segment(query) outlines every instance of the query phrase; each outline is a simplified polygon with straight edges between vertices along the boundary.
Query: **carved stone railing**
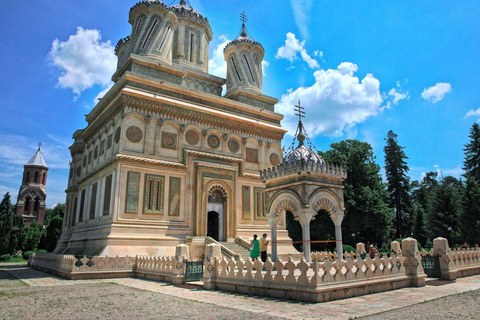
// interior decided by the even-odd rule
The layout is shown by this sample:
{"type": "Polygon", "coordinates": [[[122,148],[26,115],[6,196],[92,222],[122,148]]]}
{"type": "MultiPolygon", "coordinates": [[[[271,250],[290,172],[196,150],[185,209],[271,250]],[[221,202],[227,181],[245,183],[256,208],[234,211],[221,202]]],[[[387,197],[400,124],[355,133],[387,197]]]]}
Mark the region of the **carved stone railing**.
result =
{"type": "Polygon", "coordinates": [[[84,256],[78,259],[72,255],[63,255],[50,253],[44,254],[31,254],[28,263],[33,268],[56,274],[69,279],[119,278],[120,277],[137,277],[161,280],[177,284],[184,283],[185,277],[185,262],[189,257],[187,245],[177,245],[175,257],[157,257],[143,256],[129,257],[131,256],[119,257],[98,256],[90,257],[84,256]]]}
{"type": "MultiPolygon", "coordinates": [[[[316,302],[336,299],[389,290],[396,288],[425,285],[425,278],[417,249],[416,251],[405,250],[405,255],[377,256],[373,259],[368,256],[364,259],[355,259],[354,253],[346,253],[343,260],[333,258],[333,254],[329,255],[322,253],[315,254],[310,264],[303,257],[300,262],[296,262],[291,258],[286,262],[279,260],[274,263],[269,259],[264,263],[258,260],[255,263],[249,260],[236,260],[219,256],[207,256],[204,271],[204,278],[205,288],[232,291],[254,293],[276,297],[316,302]]],[[[413,239],[405,239],[405,243],[412,248],[408,242],[417,242],[413,239]]],[[[220,250],[213,250],[214,244],[209,246],[212,252],[220,250]]]]}
{"type": "Polygon", "coordinates": [[[337,176],[343,179],[347,178],[347,171],[344,167],[340,166],[316,162],[309,160],[300,159],[302,160],[292,162],[288,162],[284,161],[277,166],[260,171],[260,178],[264,181],[288,175],[302,172],[317,173],[328,175],[337,176]]]}

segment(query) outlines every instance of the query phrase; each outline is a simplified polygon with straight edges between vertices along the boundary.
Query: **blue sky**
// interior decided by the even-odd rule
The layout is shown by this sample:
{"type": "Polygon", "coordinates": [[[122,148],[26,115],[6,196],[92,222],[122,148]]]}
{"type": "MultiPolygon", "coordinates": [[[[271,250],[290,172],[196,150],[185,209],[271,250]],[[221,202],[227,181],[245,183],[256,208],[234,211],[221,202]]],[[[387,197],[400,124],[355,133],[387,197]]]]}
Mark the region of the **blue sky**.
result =
{"type": "MultiPolygon", "coordinates": [[[[372,144],[379,164],[383,165],[384,139],[389,129],[397,132],[400,144],[405,147],[412,179],[419,179],[424,172],[438,170],[458,177],[461,173],[464,144],[468,142],[469,127],[480,118],[480,65],[477,60],[480,55],[479,1],[315,1],[311,0],[271,1],[249,1],[191,0],[192,6],[209,19],[215,36],[210,45],[210,72],[224,77],[223,47],[227,41],[235,38],[240,28],[239,13],[244,10],[249,19],[247,27],[252,37],[263,44],[265,51],[265,72],[263,92],[279,99],[277,111],[287,114],[284,124],[289,130],[296,126],[291,105],[300,98],[307,111],[306,126],[316,147],[325,151],[330,144],[348,138],[355,138],[372,144]]],[[[115,67],[114,47],[118,40],[130,34],[127,14],[136,1],[106,0],[56,1],[18,1],[3,1],[0,16],[0,58],[2,62],[2,75],[0,79],[0,193],[10,192],[16,199],[24,164],[33,155],[40,140],[45,159],[49,167],[47,206],[64,201],[70,155],[68,150],[74,130],[85,127],[84,117],[94,105],[94,98],[110,86],[110,77],[115,67]]],[[[288,146],[292,137],[287,135],[283,143],[288,146]]]]}

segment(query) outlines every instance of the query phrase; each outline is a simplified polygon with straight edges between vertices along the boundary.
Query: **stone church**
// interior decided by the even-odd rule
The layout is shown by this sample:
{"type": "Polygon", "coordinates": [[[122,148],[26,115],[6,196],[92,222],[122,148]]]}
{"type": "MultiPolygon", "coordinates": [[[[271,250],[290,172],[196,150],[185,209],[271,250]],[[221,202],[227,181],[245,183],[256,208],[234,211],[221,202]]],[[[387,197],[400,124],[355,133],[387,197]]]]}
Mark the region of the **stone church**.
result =
{"type": "MultiPolygon", "coordinates": [[[[260,171],[279,165],[283,158],[281,141],[286,131],[280,123],[284,116],[273,111],[278,99],[262,94],[262,63],[265,49],[247,34],[244,24],[238,37],[227,45],[224,51],[227,68],[226,80],[208,73],[209,47],[213,34],[208,20],[183,0],[169,7],[160,1],[141,1],[130,9],[128,20],[132,27],[131,35],[119,41],[115,49],[118,60],[117,69],[112,78],[115,84],[86,117],[87,127],[73,133],[74,142],[70,149],[72,158],[68,184],[63,232],[55,253],[105,255],[173,255],[177,244],[188,244],[192,259],[200,257],[206,244],[218,241],[226,254],[244,253],[253,234],[270,233],[271,229],[267,218],[264,190],[267,185],[260,178],[260,171]],[[221,94],[224,84],[227,92],[221,94]]],[[[284,216],[276,225],[276,237],[279,255],[298,254],[290,242],[284,216]]]]}

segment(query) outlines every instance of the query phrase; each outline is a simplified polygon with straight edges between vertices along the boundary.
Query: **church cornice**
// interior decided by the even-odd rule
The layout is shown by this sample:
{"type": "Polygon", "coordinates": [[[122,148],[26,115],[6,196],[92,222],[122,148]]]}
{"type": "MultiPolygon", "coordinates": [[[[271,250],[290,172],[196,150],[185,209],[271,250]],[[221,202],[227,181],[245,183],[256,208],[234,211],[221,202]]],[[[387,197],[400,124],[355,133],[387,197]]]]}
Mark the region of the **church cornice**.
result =
{"type": "Polygon", "coordinates": [[[123,97],[124,103],[129,107],[143,112],[156,113],[166,118],[192,122],[225,130],[273,140],[280,141],[286,131],[279,126],[260,121],[239,116],[225,112],[195,105],[188,102],[180,101],[171,98],[158,96],[132,89],[126,88],[123,97]]]}

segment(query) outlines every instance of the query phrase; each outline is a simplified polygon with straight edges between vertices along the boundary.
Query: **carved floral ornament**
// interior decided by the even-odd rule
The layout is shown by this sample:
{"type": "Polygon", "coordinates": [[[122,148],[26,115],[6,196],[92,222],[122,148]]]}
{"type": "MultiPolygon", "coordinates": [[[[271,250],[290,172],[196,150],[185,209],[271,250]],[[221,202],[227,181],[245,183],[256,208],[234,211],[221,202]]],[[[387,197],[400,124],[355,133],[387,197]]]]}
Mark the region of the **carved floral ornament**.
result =
{"type": "Polygon", "coordinates": [[[215,193],[219,193],[223,195],[222,196],[226,198],[227,197],[227,193],[225,189],[220,185],[212,185],[208,190],[207,195],[211,195],[215,193]]]}
{"type": "Polygon", "coordinates": [[[274,214],[277,216],[281,215],[285,210],[291,211],[292,213],[297,211],[298,209],[297,204],[296,206],[295,202],[290,199],[282,199],[277,205],[275,209],[274,214]]]}
{"type": "Polygon", "coordinates": [[[336,207],[334,203],[329,199],[325,197],[321,197],[313,204],[312,208],[314,212],[318,212],[320,210],[325,210],[331,215],[337,214],[336,213],[336,207]]]}
{"type": "Polygon", "coordinates": [[[219,140],[218,136],[212,134],[207,138],[207,142],[210,147],[214,149],[218,148],[220,144],[220,138],[219,140]]]}

